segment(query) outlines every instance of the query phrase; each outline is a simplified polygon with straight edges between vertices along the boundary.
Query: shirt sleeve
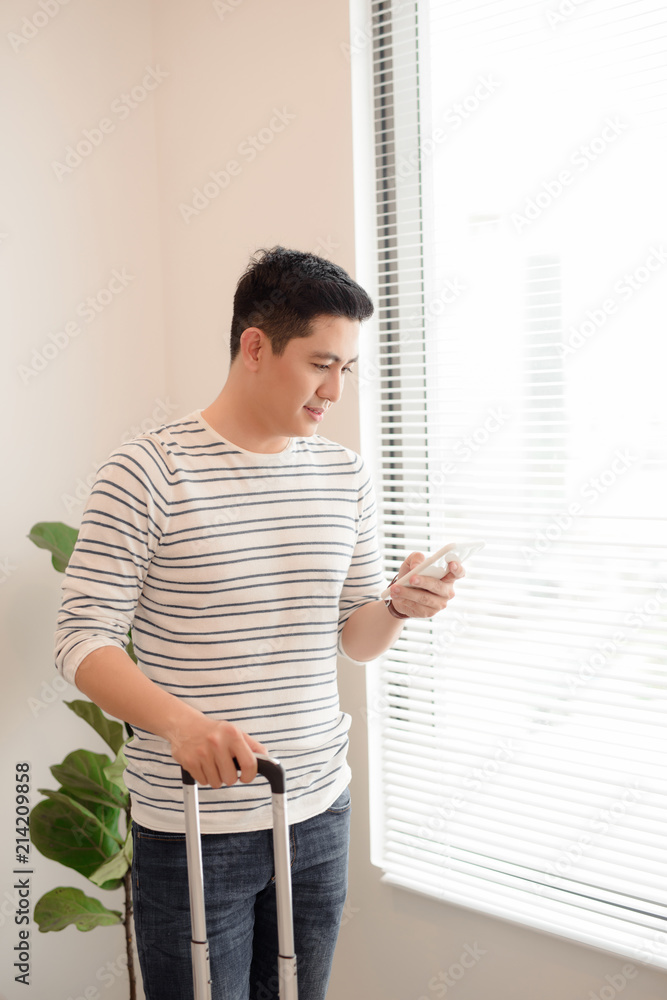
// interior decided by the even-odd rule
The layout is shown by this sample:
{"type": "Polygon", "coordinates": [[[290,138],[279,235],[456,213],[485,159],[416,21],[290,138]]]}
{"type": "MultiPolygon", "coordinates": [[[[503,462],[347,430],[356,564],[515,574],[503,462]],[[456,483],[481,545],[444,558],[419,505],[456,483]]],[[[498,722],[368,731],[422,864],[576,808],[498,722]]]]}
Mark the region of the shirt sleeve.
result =
{"type": "Polygon", "coordinates": [[[357,537],[346,579],[341,592],[339,603],[338,636],[337,648],[340,655],[344,656],[353,663],[363,663],[348,656],[342,644],[342,632],[345,624],[353,612],[365,604],[379,600],[381,593],[387,585],[378,546],[377,529],[377,508],[374,489],[370,475],[362,459],[360,457],[357,537]]]}
{"type": "Polygon", "coordinates": [[[168,523],[169,507],[167,488],[168,476],[165,454],[155,439],[148,435],[121,446],[100,469],[85,508],[77,541],[62,584],[63,595],[55,635],[55,666],[65,679],[73,684],[78,666],[89,653],[98,648],[111,645],[124,649],[148,568],[168,523]]]}

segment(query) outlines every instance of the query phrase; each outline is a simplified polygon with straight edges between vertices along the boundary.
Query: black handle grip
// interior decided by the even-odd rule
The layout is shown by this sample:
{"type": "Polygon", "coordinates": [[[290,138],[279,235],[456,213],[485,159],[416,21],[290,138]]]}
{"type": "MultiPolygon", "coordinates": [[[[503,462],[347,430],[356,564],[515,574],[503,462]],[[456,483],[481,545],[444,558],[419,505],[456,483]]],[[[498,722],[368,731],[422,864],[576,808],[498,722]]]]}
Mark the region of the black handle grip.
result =
{"type": "MultiPolygon", "coordinates": [[[[285,794],[285,774],[284,769],[280,762],[261,754],[257,754],[257,761],[258,773],[265,777],[269,782],[272,792],[278,794],[285,794]]],[[[182,780],[184,784],[193,785],[195,781],[188,771],[181,766],[182,780]]],[[[240,771],[240,767],[236,758],[232,758],[238,771],[240,771]]]]}

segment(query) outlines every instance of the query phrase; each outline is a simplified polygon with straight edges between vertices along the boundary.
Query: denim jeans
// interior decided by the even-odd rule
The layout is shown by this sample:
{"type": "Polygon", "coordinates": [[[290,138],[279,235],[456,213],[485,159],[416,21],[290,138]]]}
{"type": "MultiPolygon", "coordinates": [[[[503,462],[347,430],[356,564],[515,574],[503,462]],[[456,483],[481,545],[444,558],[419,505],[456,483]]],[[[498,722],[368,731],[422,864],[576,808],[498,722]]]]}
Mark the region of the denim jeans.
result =
{"type": "MultiPolygon", "coordinates": [[[[210,951],[213,1000],[278,1000],[277,941],[272,830],[203,835],[202,844],[207,929],[210,951]]],[[[146,1000],[193,1000],[190,948],[191,933],[184,834],[153,831],[133,823],[134,856],[132,870],[134,917],[138,951],[146,1000]]],[[[299,1000],[324,1000],[347,889],[350,796],[347,788],[326,812],[290,827],[290,850],[299,1000]]]]}

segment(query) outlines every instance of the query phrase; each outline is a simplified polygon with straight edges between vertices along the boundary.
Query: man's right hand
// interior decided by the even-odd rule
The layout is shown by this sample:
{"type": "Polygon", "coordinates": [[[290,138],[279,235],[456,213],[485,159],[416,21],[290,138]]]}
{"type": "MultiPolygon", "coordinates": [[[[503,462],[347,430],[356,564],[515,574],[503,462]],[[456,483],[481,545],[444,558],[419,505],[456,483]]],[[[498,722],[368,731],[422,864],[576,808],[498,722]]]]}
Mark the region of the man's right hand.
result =
{"type": "Polygon", "coordinates": [[[94,650],[86,656],[78,668],[75,679],[77,687],[104,711],[119,719],[161,737],[170,743],[173,756],[200,784],[218,788],[223,784],[232,785],[239,779],[233,760],[235,756],[241,769],[241,782],[251,782],[258,773],[254,753],[267,753],[263,745],[231,723],[212,719],[163,689],[145,676],[125,651],[115,646],[104,646],[94,650]]]}
{"type": "Polygon", "coordinates": [[[256,753],[268,753],[267,748],[230,722],[214,720],[197,712],[186,721],[181,719],[174,730],[167,734],[174,759],[186,769],[199,784],[217,788],[235,783],[239,777],[233,758],[237,760],[241,771],[240,778],[242,782],[251,782],[256,777],[257,771],[256,753]]]}

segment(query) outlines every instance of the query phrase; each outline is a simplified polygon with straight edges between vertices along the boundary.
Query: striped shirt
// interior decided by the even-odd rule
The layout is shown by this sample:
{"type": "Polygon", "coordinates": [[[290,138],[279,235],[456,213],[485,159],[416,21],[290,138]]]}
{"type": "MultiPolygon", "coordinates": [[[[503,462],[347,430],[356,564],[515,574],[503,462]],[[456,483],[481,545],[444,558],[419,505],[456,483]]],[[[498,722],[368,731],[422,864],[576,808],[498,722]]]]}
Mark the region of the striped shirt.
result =
{"type": "MultiPolygon", "coordinates": [[[[66,573],[56,636],[56,667],[72,684],[79,664],[94,649],[110,644],[124,648],[129,625],[139,667],[151,680],[211,717],[229,720],[262,742],[286,766],[290,822],[300,822],[327,809],[350,781],[346,756],[350,716],[340,711],[336,672],[336,652],[344,655],[340,635],[347,618],[363,604],[377,600],[385,584],[376,538],[376,511],[371,480],[361,458],[351,450],[320,436],[292,439],[282,453],[256,454],[231,444],[210,427],[199,411],[142,435],[115,451],[100,469],[84,513],[77,543],[66,573]]],[[[135,821],[154,830],[183,831],[181,772],[165,740],[135,727],[125,774],[135,821]]],[[[271,827],[270,790],[261,778],[252,783],[199,791],[202,832],[248,831],[271,827]]]]}

